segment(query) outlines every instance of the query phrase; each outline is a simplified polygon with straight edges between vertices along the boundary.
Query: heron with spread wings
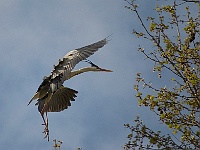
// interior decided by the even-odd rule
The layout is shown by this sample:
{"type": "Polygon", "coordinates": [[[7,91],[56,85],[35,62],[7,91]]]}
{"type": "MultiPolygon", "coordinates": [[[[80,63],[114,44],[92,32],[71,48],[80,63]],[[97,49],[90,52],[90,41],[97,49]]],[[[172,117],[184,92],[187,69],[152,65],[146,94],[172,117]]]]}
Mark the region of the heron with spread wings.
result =
{"type": "Polygon", "coordinates": [[[45,77],[44,78],[37,91],[33,97],[28,104],[29,105],[33,100],[38,99],[36,104],[34,105],[38,105],[38,110],[40,113],[43,119],[45,127],[44,132],[46,138],[48,135],[48,140],[49,142],[49,138],[48,121],[47,112],[58,112],[63,111],[63,110],[68,108],[68,106],[71,106],[71,101],[75,101],[76,94],[78,93],[77,91],[63,86],[64,81],[68,80],[73,77],[77,75],[86,72],[93,71],[97,72],[100,71],[109,72],[113,72],[110,70],[104,69],[99,67],[90,61],[86,59],[93,54],[99,49],[106,45],[108,41],[107,38],[104,39],[90,45],[70,51],[61,59],[59,59],[59,63],[58,64],[54,66],[54,68],[49,76],[45,77]],[[81,61],[83,61],[84,60],[92,65],[91,66],[72,71],[76,65],[77,64],[81,61]],[[44,117],[44,113],[46,113],[46,120],[44,117]]]}

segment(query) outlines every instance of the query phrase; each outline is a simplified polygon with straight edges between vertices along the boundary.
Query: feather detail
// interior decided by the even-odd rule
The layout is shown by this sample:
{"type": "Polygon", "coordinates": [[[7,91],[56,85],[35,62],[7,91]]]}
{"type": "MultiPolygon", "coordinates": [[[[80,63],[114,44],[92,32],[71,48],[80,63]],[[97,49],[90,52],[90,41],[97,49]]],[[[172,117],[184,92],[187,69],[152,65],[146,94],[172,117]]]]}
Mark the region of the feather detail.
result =
{"type": "Polygon", "coordinates": [[[76,94],[78,93],[77,91],[63,86],[61,86],[52,96],[48,103],[46,103],[48,97],[41,99],[40,98],[36,104],[37,106],[38,104],[38,110],[42,115],[45,112],[59,112],[63,110],[68,108],[68,106],[71,106],[71,102],[69,101],[75,101],[76,94]]]}

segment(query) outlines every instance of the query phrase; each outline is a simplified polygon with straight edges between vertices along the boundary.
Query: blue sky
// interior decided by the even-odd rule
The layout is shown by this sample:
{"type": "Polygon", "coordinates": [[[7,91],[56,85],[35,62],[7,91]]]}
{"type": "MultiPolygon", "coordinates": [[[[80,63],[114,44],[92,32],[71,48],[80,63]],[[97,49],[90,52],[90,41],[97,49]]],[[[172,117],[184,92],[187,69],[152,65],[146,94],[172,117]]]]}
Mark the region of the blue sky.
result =
{"type": "MultiPolygon", "coordinates": [[[[144,56],[137,51],[137,47],[142,43],[146,47],[149,43],[145,43],[131,34],[133,28],[138,29],[141,25],[136,23],[136,17],[128,10],[123,7],[127,4],[122,0],[103,0],[99,1],[79,0],[18,0],[0,0],[0,18],[1,22],[0,37],[0,52],[1,84],[0,88],[1,92],[0,119],[1,117],[0,130],[0,144],[1,149],[19,149],[24,150],[52,149],[52,143],[43,138],[42,130],[43,132],[42,120],[33,102],[28,107],[27,105],[41,83],[44,76],[49,74],[55,64],[69,51],[98,41],[112,34],[110,42],[88,59],[101,67],[113,70],[113,73],[88,73],[82,74],[67,81],[64,85],[79,91],[78,96],[69,109],[59,113],[49,113],[49,118],[50,140],[56,139],[64,141],[62,148],[66,150],[74,150],[81,146],[84,150],[95,149],[101,150],[110,149],[122,149],[123,144],[127,141],[126,137],[129,131],[124,128],[123,124],[132,122],[138,113],[141,117],[150,127],[166,129],[154,123],[159,119],[153,116],[148,109],[138,107],[133,88],[136,72],[150,73],[154,64],[149,64],[149,61],[144,61],[144,56]]],[[[143,10],[142,15],[148,15],[153,13],[149,8],[149,3],[141,3],[143,10]]],[[[81,62],[76,68],[89,65],[87,63],[81,62]]],[[[151,74],[147,74],[146,79],[152,81],[151,74]]],[[[155,6],[153,0],[151,6],[155,6]]]]}

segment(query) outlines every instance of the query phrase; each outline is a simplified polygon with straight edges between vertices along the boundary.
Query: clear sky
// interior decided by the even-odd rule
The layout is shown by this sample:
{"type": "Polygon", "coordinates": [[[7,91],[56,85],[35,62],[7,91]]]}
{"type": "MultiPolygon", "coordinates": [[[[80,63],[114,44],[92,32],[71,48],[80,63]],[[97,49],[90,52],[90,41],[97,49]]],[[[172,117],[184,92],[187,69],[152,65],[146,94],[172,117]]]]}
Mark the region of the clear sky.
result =
{"type": "MultiPolygon", "coordinates": [[[[148,109],[138,107],[133,87],[137,71],[138,72],[148,73],[152,71],[153,64],[149,64],[149,61],[144,61],[144,56],[137,51],[139,44],[148,45],[146,43],[132,35],[132,30],[140,28],[140,24],[136,23],[136,18],[131,11],[124,8],[127,3],[122,0],[52,0],[0,0],[0,67],[1,71],[0,98],[1,102],[0,109],[0,116],[1,120],[0,127],[0,149],[16,149],[25,150],[52,149],[52,140],[56,139],[64,141],[61,149],[68,150],[74,150],[81,146],[85,150],[106,150],[111,149],[120,150],[125,142],[129,131],[124,128],[123,124],[132,122],[138,113],[141,117],[150,127],[159,128],[155,123],[158,119],[153,116],[148,109]],[[98,41],[106,37],[111,34],[109,43],[89,58],[89,59],[100,67],[113,70],[113,73],[88,73],[82,74],[67,81],[64,85],[75,90],[79,91],[76,100],[70,108],[59,113],[49,113],[50,142],[43,138],[42,130],[43,132],[42,120],[39,113],[33,103],[27,107],[29,101],[35,93],[44,76],[49,75],[54,65],[58,63],[58,59],[63,57],[69,51],[98,41]]],[[[149,7],[149,3],[141,3],[143,16],[153,13],[149,7]]],[[[89,65],[87,63],[81,62],[76,68],[89,65]]],[[[155,80],[150,74],[146,75],[147,80],[155,80]]],[[[150,2],[153,8],[155,5],[154,1],[150,2]]]]}

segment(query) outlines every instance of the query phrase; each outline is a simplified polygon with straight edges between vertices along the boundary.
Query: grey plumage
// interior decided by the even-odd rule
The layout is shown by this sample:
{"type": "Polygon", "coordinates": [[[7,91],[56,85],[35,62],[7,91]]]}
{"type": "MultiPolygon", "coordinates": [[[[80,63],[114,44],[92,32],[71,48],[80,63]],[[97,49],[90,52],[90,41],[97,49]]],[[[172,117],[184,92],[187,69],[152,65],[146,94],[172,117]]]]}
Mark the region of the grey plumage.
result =
{"type": "Polygon", "coordinates": [[[93,54],[100,48],[102,48],[106,43],[107,45],[107,40],[106,38],[90,45],[80,48],[73,50],[69,52],[61,59],[60,58],[58,64],[54,66],[54,68],[51,72],[49,76],[45,77],[43,81],[39,87],[36,93],[30,101],[28,105],[35,99],[38,99],[38,97],[40,101],[45,101],[45,102],[44,106],[48,104],[51,101],[52,97],[57,90],[62,86],[65,80],[71,78],[69,77],[71,72],[74,68],[80,61],[84,60],[93,54]]]}

